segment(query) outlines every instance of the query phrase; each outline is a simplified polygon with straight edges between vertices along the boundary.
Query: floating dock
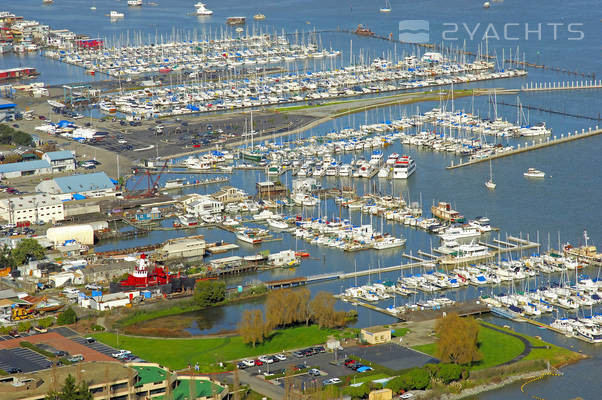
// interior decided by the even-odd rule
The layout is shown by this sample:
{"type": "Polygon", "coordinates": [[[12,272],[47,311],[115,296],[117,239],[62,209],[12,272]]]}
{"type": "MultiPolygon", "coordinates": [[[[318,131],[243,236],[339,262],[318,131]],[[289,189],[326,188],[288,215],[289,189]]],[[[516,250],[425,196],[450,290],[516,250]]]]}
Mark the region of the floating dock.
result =
{"type": "Polygon", "coordinates": [[[519,144],[517,149],[478,159],[472,160],[468,162],[456,164],[452,164],[445,168],[449,170],[473,165],[491,160],[510,156],[560,144],[595,136],[602,133],[602,130],[597,125],[593,131],[591,128],[587,131],[583,130],[579,134],[576,130],[574,133],[562,134],[558,139],[555,135],[551,141],[548,136],[545,141],[541,137],[538,141],[534,140],[531,145],[526,145],[522,147],[519,144]]]}

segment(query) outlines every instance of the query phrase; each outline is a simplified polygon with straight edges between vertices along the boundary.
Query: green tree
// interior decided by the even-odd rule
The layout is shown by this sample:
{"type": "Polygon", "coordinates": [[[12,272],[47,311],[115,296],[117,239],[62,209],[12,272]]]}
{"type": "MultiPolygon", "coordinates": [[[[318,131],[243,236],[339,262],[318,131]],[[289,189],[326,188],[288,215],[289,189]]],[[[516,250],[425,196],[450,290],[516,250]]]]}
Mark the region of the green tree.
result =
{"type": "Polygon", "coordinates": [[[89,390],[87,382],[83,381],[76,385],[75,379],[69,374],[66,379],[60,391],[58,392],[51,391],[47,393],[46,400],[92,400],[93,398],[92,394],[89,390]]]}
{"type": "Polygon", "coordinates": [[[11,252],[10,256],[13,260],[16,266],[22,265],[30,259],[37,259],[35,260],[43,259],[45,255],[45,251],[43,247],[39,244],[37,240],[27,238],[20,241],[11,252]]]}
{"type": "Polygon", "coordinates": [[[446,384],[458,380],[462,377],[463,369],[462,367],[456,364],[440,364],[437,372],[436,373],[436,377],[446,384]]]}
{"type": "Polygon", "coordinates": [[[195,288],[194,297],[194,301],[198,306],[205,307],[209,306],[222,301],[225,299],[225,282],[217,280],[201,280],[196,283],[195,288]]]}
{"type": "Polygon", "coordinates": [[[70,307],[58,315],[57,320],[57,324],[60,325],[66,325],[75,323],[77,320],[77,316],[74,310],[70,307]]]}
{"type": "Polygon", "coordinates": [[[411,390],[412,386],[412,383],[409,377],[405,374],[394,378],[387,382],[386,387],[390,389],[395,393],[399,393],[403,391],[411,390]]]}
{"type": "Polygon", "coordinates": [[[368,384],[365,383],[361,385],[354,387],[355,386],[350,386],[344,387],[343,392],[343,394],[349,396],[353,399],[362,399],[369,395],[370,389],[370,388],[368,384]]]}
{"type": "Polygon", "coordinates": [[[4,245],[0,250],[0,266],[5,267],[9,267],[13,268],[16,266],[14,261],[12,257],[11,256],[11,249],[6,245],[4,245]]]}
{"type": "Polygon", "coordinates": [[[404,374],[408,376],[411,383],[412,389],[423,390],[427,388],[430,383],[430,374],[427,370],[420,368],[416,368],[404,374]]]}

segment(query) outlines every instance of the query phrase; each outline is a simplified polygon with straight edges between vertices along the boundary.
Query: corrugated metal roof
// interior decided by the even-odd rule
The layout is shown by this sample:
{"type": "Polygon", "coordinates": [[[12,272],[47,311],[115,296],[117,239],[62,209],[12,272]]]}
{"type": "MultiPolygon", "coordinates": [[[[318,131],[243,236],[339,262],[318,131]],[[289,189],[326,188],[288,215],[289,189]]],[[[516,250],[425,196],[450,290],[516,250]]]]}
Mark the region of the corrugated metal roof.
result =
{"type": "Polygon", "coordinates": [[[21,171],[30,171],[38,169],[47,168],[51,167],[47,160],[35,160],[34,161],[30,161],[14,163],[4,164],[0,165],[0,173],[5,173],[21,171]]]}
{"type": "Polygon", "coordinates": [[[75,158],[72,152],[67,150],[60,150],[62,151],[58,151],[48,152],[44,154],[52,161],[56,161],[75,158]]]}
{"type": "Polygon", "coordinates": [[[113,189],[115,186],[105,172],[95,172],[97,173],[86,174],[82,174],[60,177],[53,179],[63,193],[69,193],[84,192],[94,190],[113,189]]]}

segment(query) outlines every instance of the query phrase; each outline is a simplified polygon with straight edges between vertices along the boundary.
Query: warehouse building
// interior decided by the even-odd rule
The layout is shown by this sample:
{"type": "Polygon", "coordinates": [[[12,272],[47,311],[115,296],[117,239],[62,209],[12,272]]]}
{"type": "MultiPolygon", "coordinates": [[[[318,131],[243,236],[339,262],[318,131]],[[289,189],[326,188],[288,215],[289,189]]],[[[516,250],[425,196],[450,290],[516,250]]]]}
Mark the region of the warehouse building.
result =
{"type": "Polygon", "coordinates": [[[48,162],[51,166],[53,172],[60,172],[70,170],[75,170],[75,157],[73,152],[65,150],[57,151],[49,152],[43,154],[42,159],[48,162]]]}
{"type": "Polygon", "coordinates": [[[55,178],[40,182],[36,187],[36,191],[40,192],[60,195],[64,194],[79,195],[74,197],[84,196],[85,197],[98,197],[113,196],[117,195],[115,185],[111,179],[107,176],[105,172],[99,172],[88,174],[80,174],[55,178]]]}
{"type": "Polygon", "coordinates": [[[88,224],[79,224],[77,225],[72,225],[52,227],[48,229],[46,235],[48,240],[56,246],[61,245],[66,242],[74,240],[78,243],[86,245],[94,245],[94,229],[92,225],[88,224]]]}
{"type": "Polygon", "coordinates": [[[0,178],[15,178],[23,176],[50,174],[52,173],[52,168],[49,162],[45,160],[35,160],[31,161],[4,164],[0,165],[0,178]]]}
{"type": "Polygon", "coordinates": [[[64,207],[62,201],[56,196],[44,193],[26,196],[22,196],[5,199],[0,200],[0,218],[13,224],[24,222],[34,223],[39,222],[54,222],[64,220],[64,207]]]}

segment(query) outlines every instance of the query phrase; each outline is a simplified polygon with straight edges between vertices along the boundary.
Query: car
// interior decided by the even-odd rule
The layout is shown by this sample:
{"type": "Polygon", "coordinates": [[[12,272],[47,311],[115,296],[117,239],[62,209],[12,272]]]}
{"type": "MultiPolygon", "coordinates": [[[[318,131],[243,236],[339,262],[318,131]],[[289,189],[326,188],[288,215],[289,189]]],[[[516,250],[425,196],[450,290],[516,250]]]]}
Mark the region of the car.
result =
{"type": "Polygon", "coordinates": [[[344,361],[344,365],[347,367],[351,367],[352,365],[356,363],[356,360],[351,359],[347,359],[344,361]]]}
{"type": "Polygon", "coordinates": [[[255,364],[254,360],[249,360],[245,359],[245,360],[240,361],[248,367],[251,367],[255,365],[255,364]]]}
{"type": "Polygon", "coordinates": [[[309,375],[314,376],[320,376],[322,374],[320,370],[315,368],[313,368],[308,371],[308,373],[309,375]]]}
{"type": "Polygon", "coordinates": [[[316,346],[318,347],[314,347],[313,349],[315,353],[325,353],[326,351],[326,349],[322,346],[316,346]]]}
{"type": "Polygon", "coordinates": [[[38,333],[47,333],[48,331],[47,329],[40,326],[36,326],[35,328],[34,326],[34,330],[38,333]]]}
{"type": "Polygon", "coordinates": [[[414,394],[412,393],[403,393],[400,397],[400,399],[410,399],[414,397],[414,394]]]}
{"type": "Polygon", "coordinates": [[[128,141],[124,139],[120,139],[119,138],[118,143],[122,144],[126,144],[127,142],[128,141]]]}
{"type": "Polygon", "coordinates": [[[85,289],[90,290],[101,290],[102,288],[101,286],[94,284],[87,284],[85,287],[85,289]]]}
{"type": "Polygon", "coordinates": [[[119,349],[116,353],[112,353],[111,356],[115,358],[119,358],[125,356],[123,355],[131,354],[131,351],[126,350],[122,349],[120,351],[119,349]]]}
{"type": "Polygon", "coordinates": [[[341,383],[341,380],[338,378],[331,378],[323,381],[323,384],[326,385],[331,385],[341,383]]]}
{"type": "Polygon", "coordinates": [[[249,367],[245,364],[246,363],[240,362],[238,363],[237,364],[237,368],[240,369],[245,369],[249,367]]]}
{"type": "Polygon", "coordinates": [[[254,362],[254,365],[257,366],[262,366],[264,364],[263,361],[262,361],[258,359],[257,358],[254,362]]]}
{"type": "Polygon", "coordinates": [[[96,341],[96,339],[92,337],[86,337],[85,340],[87,343],[95,343],[96,341]]]}
{"type": "Polygon", "coordinates": [[[257,358],[261,361],[264,363],[268,363],[267,364],[273,363],[273,359],[271,357],[267,356],[261,356],[257,358]]]}
{"type": "Polygon", "coordinates": [[[21,337],[20,336],[20,335],[17,330],[13,330],[9,332],[9,335],[15,338],[21,337]]]}
{"type": "Polygon", "coordinates": [[[11,367],[13,368],[9,368],[6,372],[8,372],[10,374],[21,373],[22,371],[21,369],[16,367],[11,367]]]}
{"type": "Polygon", "coordinates": [[[74,363],[79,362],[84,360],[84,359],[83,355],[79,354],[77,354],[68,358],[68,361],[74,363]]]}
{"type": "Polygon", "coordinates": [[[275,358],[280,361],[284,361],[288,358],[283,354],[277,354],[273,356],[275,357],[275,358]]]}
{"type": "Polygon", "coordinates": [[[296,351],[292,353],[295,357],[299,358],[303,358],[305,355],[303,351],[299,350],[300,351],[296,351]]]}

